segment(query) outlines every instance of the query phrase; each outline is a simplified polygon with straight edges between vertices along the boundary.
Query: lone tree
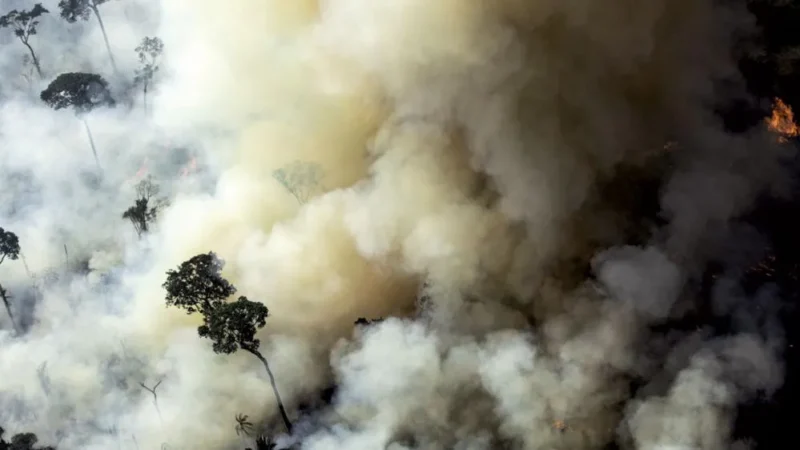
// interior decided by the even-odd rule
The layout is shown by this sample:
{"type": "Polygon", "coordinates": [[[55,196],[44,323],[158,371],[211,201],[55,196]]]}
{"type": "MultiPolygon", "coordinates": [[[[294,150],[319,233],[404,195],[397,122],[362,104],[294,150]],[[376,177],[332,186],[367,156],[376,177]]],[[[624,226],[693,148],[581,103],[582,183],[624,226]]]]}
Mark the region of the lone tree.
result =
{"type": "MultiPolygon", "coordinates": [[[[7,258],[10,260],[17,260],[20,252],[20,247],[18,237],[12,232],[0,228],[0,265],[7,258]]],[[[19,329],[13,316],[9,302],[10,297],[4,288],[0,283],[0,295],[13,326],[16,333],[19,334],[19,329]]]]}
{"type": "Polygon", "coordinates": [[[22,43],[28,50],[32,59],[33,64],[40,78],[43,78],[40,63],[32,47],[29,42],[30,37],[37,34],[37,27],[39,23],[39,17],[50,12],[42,6],[41,3],[36,3],[32,9],[19,11],[15,9],[0,18],[0,27],[5,28],[12,28],[15,34],[22,43]]]}
{"type": "Polygon", "coordinates": [[[69,23],[74,23],[79,20],[87,21],[92,13],[93,13],[97,20],[101,30],[113,70],[117,73],[117,68],[113,54],[109,42],[103,20],[98,8],[102,4],[110,0],[61,0],[58,4],[60,11],[60,15],[69,23]]]}
{"type": "Polygon", "coordinates": [[[268,308],[264,305],[241,296],[235,301],[228,303],[224,301],[236,292],[236,288],[220,275],[224,263],[212,252],[197,255],[182,263],[177,270],[167,270],[167,278],[163,286],[167,293],[166,298],[166,306],[175,306],[186,310],[189,315],[198,312],[203,316],[203,325],[198,328],[199,335],[212,340],[214,353],[223,354],[231,354],[240,349],[252,354],[264,365],[277,401],[279,411],[287,430],[291,433],[292,427],[279,393],[273,374],[266,359],[259,351],[260,340],[255,337],[257,331],[265,326],[268,315],[268,308]]]}
{"type": "Polygon", "coordinates": [[[158,185],[154,183],[151,176],[148,176],[139,182],[136,187],[137,197],[133,206],[129,207],[122,215],[122,218],[130,220],[136,232],[139,237],[148,232],[151,224],[156,220],[158,214],[167,203],[163,198],[155,198],[159,191],[158,185]]]}
{"type": "Polygon", "coordinates": [[[141,65],[136,71],[134,79],[134,84],[138,86],[142,86],[143,92],[143,98],[145,113],[148,111],[147,99],[148,89],[152,83],[156,73],[159,69],[158,61],[163,51],[164,46],[162,40],[157,37],[145,37],[140,44],[135,50],[137,53],[141,65]]]}
{"type": "Polygon", "coordinates": [[[41,100],[55,110],[71,107],[79,119],[83,122],[97,166],[102,171],[93,137],[86,116],[96,108],[104,106],[113,107],[116,103],[112,97],[108,87],[108,82],[98,74],[75,72],[60,74],[40,95],[41,100]]]}

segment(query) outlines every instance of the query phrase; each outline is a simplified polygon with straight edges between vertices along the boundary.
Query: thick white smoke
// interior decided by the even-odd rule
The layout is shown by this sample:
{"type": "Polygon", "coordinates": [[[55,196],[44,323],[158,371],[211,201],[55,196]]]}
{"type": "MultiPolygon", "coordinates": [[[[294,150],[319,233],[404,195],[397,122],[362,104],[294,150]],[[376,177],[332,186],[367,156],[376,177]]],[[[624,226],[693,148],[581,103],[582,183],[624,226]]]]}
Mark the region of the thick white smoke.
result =
{"type": "MultiPolygon", "coordinates": [[[[706,0],[591,1],[459,0],[162,0],[104,4],[122,70],[136,66],[132,50],[141,34],[159,35],[165,42],[164,75],[152,96],[152,116],[145,118],[140,109],[99,112],[90,119],[109,181],[98,188],[78,180],[93,164],[80,122],[24,96],[8,100],[2,111],[2,172],[30,178],[28,183],[3,176],[0,200],[20,206],[0,209],[0,225],[19,234],[25,260],[0,265],[0,282],[23,295],[36,277],[54,268],[58,279],[37,282],[39,294],[13,304],[28,315],[25,335],[14,336],[7,318],[1,314],[0,357],[0,423],[10,431],[29,430],[64,449],[152,448],[233,449],[253,444],[235,432],[234,415],[244,412],[262,433],[279,434],[274,397],[259,362],[248,355],[219,356],[196,334],[197,318],[164,306],[164,272],[199,252],[216,251],[226,262],[224,273],[244,296],[267,304],[271,314],[261,342],[298,432],[281,440],[315,450],[350,449],[600,449],[613,440],[630,449],[723,449],[731,445],[732,413],[749,395],[773,391],[783,382],[775,335],[748,329],[723,340],[687,334],[679,357],[658,348],[667,339],[650,328],[678,315],[682,305],[695,299],[685,285],[719,246],[709,240],[763,190],[780,188],[779,148],[763,135],[728,136],[713,117],[714,81],[736,78],[729,50],[736,32],[747,28],[747,15],[706,0]],[[147,156],[166,167],[158,155],[182,144],[193,147],[217,183],[207,193],[191,179],[160,179],[171,200],[152,232],[140,241],[120,215],[134,198],[128,180],[147,156]],[[679,143],[663,194],[663,210],[670,222],[641,245],[626,245],[624,228],[644,220],[617,209],[602,186],[624,165],[646,170],[674,138],[679,143]],[[339,387],[332,404],[301,418],[297,408],[334,382],[339,387]],[[274,173],[294,168],[317,171],[290,186],[304,191],[294,196],[274,173]],[[576,279],[574,265],[592,265],[593,279],[576,279]],[[352,326],[359,317],[389,319],[367,327],[352,326]],[[85,276],[66,273],[81,261],[88,262],[85,276]],[[160,381],[156,404],[148,390],[160,381]],[[631,379],[648,385],[634,393],[631,379]]],[[[88,66],[109,74],[101,37],[84,32],[76,45],[83,59],[59,58],[43,42],[59,38],[45,29],[65,26],[49,18],[39,38],[48,75],[88,66]]]]}

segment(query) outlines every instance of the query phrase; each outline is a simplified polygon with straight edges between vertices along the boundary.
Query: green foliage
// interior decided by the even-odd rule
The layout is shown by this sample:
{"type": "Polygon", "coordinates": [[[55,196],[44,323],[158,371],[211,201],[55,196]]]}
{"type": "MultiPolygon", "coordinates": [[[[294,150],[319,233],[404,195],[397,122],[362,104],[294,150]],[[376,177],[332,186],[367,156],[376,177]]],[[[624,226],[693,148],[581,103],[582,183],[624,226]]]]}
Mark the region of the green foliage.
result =
{"type": "Polygon", "coordinates": [[[167,204],[166,200],[162,198],[159,199],[155,198],[159,191],[158,185],[154,183],[151,176],[148,176],[139,182],[136,187],[137,197],[133,206],[129,207],[122,215],[122,218],[130,220],[138,236],[141,236],[149,231],[150,226],[156,219],[159,213],[167,204]]]}
{"type": "Polygon", "coordinates": [[[240,348],[252,352],[257,352],[261,341],[255,338],[257,330],[265,326],[268,315],[268,308],[260,303],[251,301],[242,296],[233,302],[220,304],[209,314],[205,316],[205,324],[198,328],[199,336],[210,339],[213,343],[213,349],[216,353],[225,354],[232,354],[240,348]]]}
{"type": "Polygon", "coordinates": [[[61,17],[70,23],[74,23],[79,20],[88,20],[89,17],[93,9],[102,4],[107,2],[109,0],[61,0],[58,4],[61,17]]]}
{"type": "Polygon", "coordinates": [[[11,260],[17,260],[19,256],[20,250],[19,240],[15,233],[7,231],[0,227],[0,264],[7,258],[11,260]]]}
{"type": "Polygon", "coordinates": [[[41,100],[55,110],[72,107],[78,116],[89,113],[95,108],[105,106],[112,107],[116,104],[108,88],[108,82],[100,75],[90,73],[72,72],[59,75],[40,95],[41,100]]]}
{"type": "Polygon", "coordinates": [[[314,193],[318,191],[322,177],[322,171],[319,165],[315,164],[296,161],[286,167],[273,171],[273,177],[279,182],[295,197],[299,203],[305,203],[314,193]]]}
{"type": "Polygon", "coordinates": [[[220,275],[224,264],[213,251],[208,253],[197,255],[182,263],[177,270],[168,270],[167,275],[167,280],[162,286],[167,291],[166,302],[168,306],[174,306],[185,309],[188,314],[199,312],[207,317],[229,297],[236,292],[235,287],[220,275]]]}
{"type": "Polygon", "coordinates": [[[32,9],[19,11],[15,9],[0,18],[0,27],[5,28],[13,28],[15,35],[23,41],[23,43],[27,43],[30,36],[37,34],[37,27],[39,23],[39,17],[50,12],[40,4],[42,3],[36,3],[32,9]]]}
{"type": "Polygon", "coordinates": [[[255,337],[257,330],[265,326],[268,315],[268,308],[260,303],[251,301],[242,295],[235,302],[225,303],[225,299],[237,291],[235,287],[221,276],[223,262],[212,252],[195,256],[180,265],[177,271],[167,271],[167,280],[163,286],[167,292],[166,302],[168,306],[176,306],[184,309],[189,313],[200,312],[204,318],[204,324],[198,328],[199,335],[213,341],[213,348],[216,353],[230,354],[240,349],[257,352],[261,342],[255,337]]]}

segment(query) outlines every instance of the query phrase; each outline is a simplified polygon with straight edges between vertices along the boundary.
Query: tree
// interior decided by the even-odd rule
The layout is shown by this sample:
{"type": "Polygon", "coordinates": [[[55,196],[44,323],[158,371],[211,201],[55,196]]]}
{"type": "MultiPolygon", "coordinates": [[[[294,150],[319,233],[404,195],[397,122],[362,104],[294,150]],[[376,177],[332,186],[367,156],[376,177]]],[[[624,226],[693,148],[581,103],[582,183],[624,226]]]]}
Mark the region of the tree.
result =
{"type": "Polygon", "coordinates": [[[136,232],[139,237],[148,232],[151,224],[155,221],[160,211],[167,203],[163,198],[157,199],[155,197],[159,191],[159,186],[152,181],[152,176],[148,176],[139,182],[136,187],[137,197],[133,206],[129,207],[122,215],[122,218],[130,220],[136,232]]]}
{"type": "MultiPolygon", "coordinates": [[[[10,260],[17,260],[20,252],[20,247],[18,237],[12,232],[0,228],[0,265],[7,258],[10,260]]],[[[10,297],[4,288],[0,283],[0,298],[3,302],[9,317],[16,333],[19,334],[20,331],[17,325],[10,307],[9,301],[10,297]]]]}
{"type": "Polygon", "coordinates": [[[147,113],[148,108],[147,103],[147,99],[148,89],[152,82],[156,73],[159,69],[158,60],[163,51],[163,43],[161,39],[157,37],[145,37],[136,49],[141,66],[136,71],[134,81],[135,86],[141,85],[143,89],[143,97],[145,113],[147,113]]]}
{"type": "Polygon", "coordinates": [[[249,436],[251,431],[253,427],[252,423],[248,421],[248,416],[243,414],[237,414],[235,418],[237,424],[235,428],[238,437],[241,433],[249,436]]]}
{"type": "Polygon", "coordinates": [[[77,116],[84,124],[97,166],[102,170],[90,128],[85,116],[96,108],[104,106],[113,107],[116,103],[112,97],[106,80],[98,74],[76,72],[60,74],[40,95],[40,99],[55,110],[71,107],[77,116]]]}
{"type": "Polygon", "coordinates": [[[41,3],[36,3],[32,9],[19,11],[15,9],[0,18],[0,27],[5,28],[12,28],[14,33],[28,50],[32,59],[33,64],[41,79],[43,77],[39,61],[32,47],[29,42],[30,37],[37,34],[38,18],[45,14],[50,12],[42,6],[41,3]]]}
{"type": "Polygon", "coordinates": [[[0,264],[7,258],[11,260],[17,260],[20,252],[20,247],[18,237],[13,232],[7,231],[0,227],[0,264]]]}
{"type": "Polygon", "coordinates": [[[273,176],[284,188],[294,196],[299,203],[305,203],[313,194],[319,190],[322,176],[322,171],[319,165],[312,163],[306,163],[295,161],[287,166],[274,171],[273,176]]]}
{"type": "MultiPolygon", "coordinates": [[[[256,445],[256,450],[274,450],[278,445],[271,440],[264,436],[260,436],[255,439],[256,445]]],[[[251,448],[247,448],[244,450],[252,450],[251,448]]]]}
{"type": "Polygon", "coordinates": [[[32,433],[23,433],[17,434],[12,437],[10,442],[5,441],[3,437],[5,430],[0,426],[0,450],[55,450],[55,448],[50,446],[44,447],[38,447],[34,446],[38,443],[38,437],[32,433]]]}
{"type": "Polygon", "coordinates": [[[153,388],[148,388],[145,384],[141,382],[139,383],[141,387],[151,393],[154,399],[154,405],[157,412],[160,420],[163,420],[158,403],[158,399],[156,391],[157,389],[163,381],[163,378],[155,384],[153,388]]]}
{"type": "Polygon", "coordinates": [[[269,313],[266,306],[241,296],[235,301],[226,304],[225,300],[236,292],[236,288],[220,275],[224,264],[213,252],[204,254],[196,255],[180,265],[177,270],[167,270],[167,279],[163,285],[167,293],[166,302],[168,306],[175,306],[185,309],[189,315],[196,312],[202,313],[204,323],[198,329],[198,335],[212,340],[214,353],[223,354],[231,354],[240,349],[252,354],[264,365],[277,401],[279,411],[287,430],[291,433],[292,425],[289,419],[277,388],[274,376],[265,357],[259,352],[260,340],[255,337],[257,331],[265,326],[269,313]]]}
{"type": "Polygon", "coordinates": [[[99,5],[106,3],[108,0],[61,0],[58,4],[61,17],[65,19],[68,23],[74,23],[79,20],[87,21],[92,13],[94,13],[101,30],[113,70],[117,72],[117,68],[112,50],[111,50],[107,34],[102,17],[98,9],[99,5]]]}

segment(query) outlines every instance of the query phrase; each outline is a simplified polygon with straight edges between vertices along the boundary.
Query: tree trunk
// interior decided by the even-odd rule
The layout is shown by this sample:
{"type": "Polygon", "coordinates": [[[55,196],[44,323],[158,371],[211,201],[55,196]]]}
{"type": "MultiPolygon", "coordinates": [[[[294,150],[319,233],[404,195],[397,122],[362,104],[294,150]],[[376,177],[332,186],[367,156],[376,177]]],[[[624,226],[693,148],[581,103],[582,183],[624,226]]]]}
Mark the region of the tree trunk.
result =
{"type": "Polygon", "coordinates": [[[8,299],[7,293],[4,288],[0,285],[0,297],[2,300],[6,309],[8,315],[16,334],[20,336],[20,331],[12,313],[8,299]]]}
{"type": "Polygon", "coordinates": [[[143,99],[145,116],[147,117],[148,115],[147,92],[148,94],[148,85],[147,81],[145,81],[143,87],[143,99]]]}
{"type": "Polygon", "coordinates": [[[34,66],[41,80],[44,78],[41,69],[40,64],[36,55],[32,47],[25,41],[23,41],[23,43],[28,49],[31,55],[34,66]]]}
{"type": "Polygon", "coordinates": [[[109,42],[102,18],[96,5],[92,4],[91,8],[95,15],[98,21],[110,59],[113,71],[116,73],[118,72],[114,57],[109,42]]]}
{"type": "Polygon", "coordinates": [[[102,168],[100,164],[96,148],[91,131],[90,130],[88,123],[86,119],[82,119],[83,124],[84,124],[91,147],[94,157],[97,166],[100,172],[102,172],[102,168]]]}
{"type": "Polygon", "coordinates": [[[275,395],[279,409],[281,415],[288,432],[292,433],[292,425],[289,419],[277,388],[275,380],[267,361],[258,350],[244,349],[255,356],[261,361],[265,368],[269,377],[271,385],[275,395]]]}

